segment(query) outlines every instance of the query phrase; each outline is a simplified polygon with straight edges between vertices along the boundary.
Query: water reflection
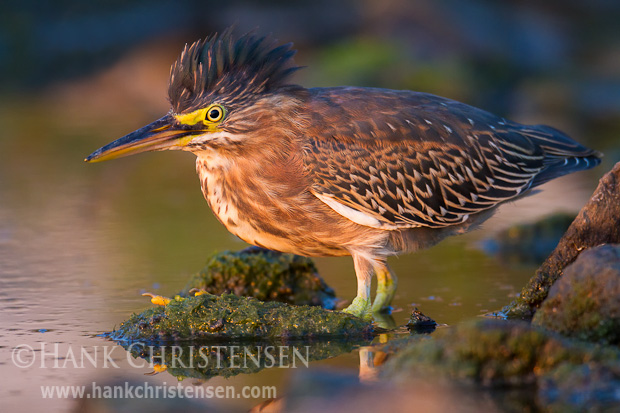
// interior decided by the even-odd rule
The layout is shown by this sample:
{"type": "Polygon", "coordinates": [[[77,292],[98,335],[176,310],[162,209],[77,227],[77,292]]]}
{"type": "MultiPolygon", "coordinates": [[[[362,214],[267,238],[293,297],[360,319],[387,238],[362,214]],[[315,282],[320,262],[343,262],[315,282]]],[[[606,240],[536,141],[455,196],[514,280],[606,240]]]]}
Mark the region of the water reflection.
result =
{"type": "Polygon", "coordinates": [[[242,374],[251,374],[269,368],[287,369],[308,368],[311,362],[336,357],[342,354],[351,352],[373,341],[359,338],[344,340],[318,340],[283,342],[272,342],[266,341],[250,342],[191,343],[163,345],[149,345],[142,343],[117,342],[135,359],[143,360],[156,372],[165,371],[178,379],[191,378],[206,380],[216,377],[230,377],[242,374]]]}

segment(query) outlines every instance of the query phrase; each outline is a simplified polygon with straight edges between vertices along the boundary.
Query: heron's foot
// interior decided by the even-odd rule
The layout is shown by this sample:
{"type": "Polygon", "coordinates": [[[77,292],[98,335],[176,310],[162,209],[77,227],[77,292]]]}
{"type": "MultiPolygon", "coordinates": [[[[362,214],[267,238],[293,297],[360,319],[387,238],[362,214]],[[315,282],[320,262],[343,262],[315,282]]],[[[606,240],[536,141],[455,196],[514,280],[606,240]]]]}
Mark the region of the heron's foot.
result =
{"type": "Polygon", "coordinates": [[[342,311],[360,318],[364,320],[372,320],[371,303],[369,298],[364,298],[357,296],[349,306],[342,311]]]}
{"type": "Polygon", "coordinates": [[[392,278],[388,278],[383,281],[378,283],[377,290],[374,302],[372,306],[372,313],[390,313],[392,308],[391,307],[391,303],[395,295],[397,284],[392,278]]]}

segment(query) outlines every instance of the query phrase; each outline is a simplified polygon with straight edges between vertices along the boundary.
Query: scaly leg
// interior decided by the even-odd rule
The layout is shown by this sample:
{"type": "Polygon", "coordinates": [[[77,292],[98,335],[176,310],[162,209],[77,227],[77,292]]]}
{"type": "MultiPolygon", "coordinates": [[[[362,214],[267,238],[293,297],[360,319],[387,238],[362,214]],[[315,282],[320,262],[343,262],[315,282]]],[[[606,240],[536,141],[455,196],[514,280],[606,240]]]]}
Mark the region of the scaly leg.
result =
{"type": "Polygon", "coordinates": [[[377,276],[377,287],[375,299],[372,308],[372,312],[389,312],[391,309],[390,305],[396,291],[397,285],[397,278],[385,261],[381,260],[374,261],[374,270],[377,276]]]}
{"type": "Polygon", "coordinates": [[[352,253],[357,280],[357,295],[351,304],[345,309],[343,311],[363,319],[372,319],[371,308],[370,291],[372,272],[373,274],[373,264],[367,259],[356,253],[352,253]]]}

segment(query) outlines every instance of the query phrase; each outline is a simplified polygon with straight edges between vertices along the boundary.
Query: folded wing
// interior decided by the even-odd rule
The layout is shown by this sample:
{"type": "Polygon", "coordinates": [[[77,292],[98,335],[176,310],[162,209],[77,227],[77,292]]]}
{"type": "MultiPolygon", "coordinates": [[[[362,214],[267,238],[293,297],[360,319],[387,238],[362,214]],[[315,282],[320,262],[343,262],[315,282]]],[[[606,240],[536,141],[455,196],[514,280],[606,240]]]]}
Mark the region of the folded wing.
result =
{"type": "MultiPolygon", "coordinates": [[[[340,133],[328,128],[323,135],[310,138],[304,152],[304,161],[313,182],[311,190],[316,196],[340,214],[362,225],[388,229],[401,229],[419,227],[443,227],[463,223],[472,215],[491,208],[502,202],[515,198],[532,187],[564,174],[592,167],[599,163],[599,154],[582,146],[555,129],[544,126],[526,126],[510,122],[470,106],[430,95],[413,94],[401,97],[411,110],[396,116],[375,111],[373,121],[361,124],[352,132],[340,133]]],[[[353,106],[357,102],[354,97],[349,100],[353,106]]],[[[390,94],[388,100],[399,100],[390,94]]]]}

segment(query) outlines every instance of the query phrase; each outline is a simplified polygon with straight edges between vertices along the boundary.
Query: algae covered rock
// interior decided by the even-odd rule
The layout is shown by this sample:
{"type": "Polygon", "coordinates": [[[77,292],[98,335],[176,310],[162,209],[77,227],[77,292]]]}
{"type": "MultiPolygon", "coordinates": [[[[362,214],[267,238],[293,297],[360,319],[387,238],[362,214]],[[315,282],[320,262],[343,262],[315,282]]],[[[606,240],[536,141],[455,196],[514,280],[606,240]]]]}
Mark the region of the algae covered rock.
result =
{"type": "Polygon", "coordinates": [[[191,278],[182,294],[187,295],[192,288],[202,289],[212,294],[232,293],[241,296],[253,297],[263,301],[276,301],[298,305],[312,305],[330,309],[335,307],[336,299],[334,291],[323,281],[311,259],[291,254],[287,254],[255,247],[251,247],[238,252],[227,251],[215,254],[209,258],[205,267],[191,278]]]}
{"type": "Polygon", "coordinates": [[[539,377],[564,364],[579,365],[586,363],[605,364],[620,361],[620,353],[617,349],[600,347],[570,340],[539,328],[535,328],[524,322],[497,320],[478,320],[464,323],[452,328],[438,329],[428,340],[412,340],[411,345],[404,347],[385,363],[382,375],[397,379],[421,377],[447,378],[467,381],[489,386],[522,385],[536,383],[539,377]]]}
{"type": "Polygon", "coordinates": [[[232,294],[212,295],[207,293],[193,297],[175,299],[165,306],[154,306],[138,314],[134,314],[107,336],[113,340],[150,342],[154,341],[203,340],[238,340],[281,339],[364,336],[372,335],[372,324],[345,313],[327,310],[314,306],[292,306],[277,302],[263,302],[250,297],[240,297],[232,294]]]}
{"type": "Polygon", "coordinates": [[[600,341],[615,344],[620,344],[620,245],[602,245],[583,252],[576,261],[564,270],[564,274],[552,287],[547,298],[535,315],[532,323],[568,336],[590,341],[600,341]]]}
{"type": "Polygon", "coordinates": [[[416,336],[378,347],[389,356],[381,369],[382,378],[398,385],[420,382],[462,386],[469,393],[477,393],[483,398],[481,391],[488,390],[487,394],[501,403],[501,411],[542,411],[559,412],[582,411],[614,411],[620,400],[620,352],[617,348],[573,340],[522,321],[510,321],[494,319],[484,319],[466,322],[450,328],[440,328],[430,336],[416,336]],[[511,409],[507,405],[515,404],[510,393],[515,393],[519,402],[530,399],[523,408],[511,409]]]}

